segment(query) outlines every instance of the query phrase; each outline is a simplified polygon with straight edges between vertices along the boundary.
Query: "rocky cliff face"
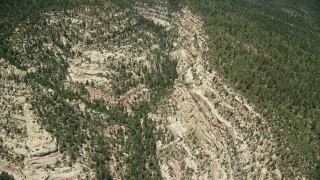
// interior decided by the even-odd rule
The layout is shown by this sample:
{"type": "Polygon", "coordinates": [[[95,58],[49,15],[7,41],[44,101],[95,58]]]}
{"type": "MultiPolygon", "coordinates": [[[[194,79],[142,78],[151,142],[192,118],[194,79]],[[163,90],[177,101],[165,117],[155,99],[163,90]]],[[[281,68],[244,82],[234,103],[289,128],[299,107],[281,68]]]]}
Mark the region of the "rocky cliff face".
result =
{"type": "MultiPolygon", "coordinates": [[[[172,91],[155,105],[155,110],[149,112],[147,116],[156,124],[155,129],[145,132],[152,125],[146,125],[147,117],[139,116],[137,127],[141,128],[141,134],[156,134],[156,160],[152,160],[152,154],[147,156],[148,162],[143,161],[143,168],[155,177],[156,172],[151,167],[158,163],[162,179],[281,179],[284,173],[279,170],[278,155],[275,151],[277,144],[271,132],[268,120],[263,117],[240,95],[231,88],[211,67],[207,58],[208,49],[206,36],[201,18],[194,15],[186,6],[177,12],[170,12],[165,2],[161,2],[151,7],[143,4],[135,4],[133,9],[127,10],[114,9],[108,6],[97,8],[83,8],[79,11],[68,11],[65,15],[61,12],[43,14],[43,27],[31,27],[39,30],[36,35],[32,35],[26,26],[18,28],[11,39],[14,52],[20,55],[27,70],[21,70],[1,58],[0,105],[0,124],[2,128],[0,132],[0,170],[7,172],[17,179],[79,179],[105,177],[93,175],[99,173],[98,164],[109,170],[114,179],[125,179],[132,170],[128,162],[137,160],[131,143],[140,131],[132,129],[131,122],[126,122],[126,117],[133,122],[137,116],[137,108],[140,102],[150,103],[159,89],[157,83],[173,80],[164,78],[158,81],[155,76],[170,76],[162,65],[170,67],[177,61],[176,70],[178,78],[175,79],[172,91]],[[42,52],[46,56],[58,58],[56,66],[63,62],[67,63],[65,77],[60,79],[58,88],[54,90],[40,83],[35,86],[26,77],[33,73],[43,72],[51,68],[48,61],[36,62],[42,52]],[[121,106],[125,110],[118,116],[111,110],[112,106],[121,106]],[[66,116],[66,120],[80,122],[79,124],[64,125],[61,118],[66,116]],[[77,95],[66,98],[62,95],[62,91],[77,95]],[[51,41],[45,32],[52,32],[55,36],[51,41]],[[41,98],[45,99],[43,106],[35,105],[41,98]],[[74,141],[81,140],[78,144],[68,143],[74,135],[74,141]],[[150,19],[149,26],[141,25],[146,19],[150,19]],[[32,46],[32,42],[42,42],[38,47],[32,46]],[[72,114],[63,114],[64,110],[70,110],[72,114]],[[66,151],[68,145],[72,146],[71,151],[66,151]],[[79,152],[77,157],[74,152],[79,152]]],[[[49,82],[54,82],[59,75],[54,68],[53,76],[49,77],[49,82]]],[[[143,136],[139,142],[143,142],[148,137],[143,136]]],[[[150,105],[144,105],[143,111],[150,105]]],[[[153,145],[145,145],[151,149],[153,145]]],[[[298,173],[296,177],[302,178],[298,173]]]]}
{"type": "MultiPolygon", "coordinates": [[[[11,52],[18,57],[19,66],[12,65],[10,60],[1,59],[1,112],[0,121],[2,129],[0,134],[1,142],[1,156],[0,171],[4,171],[19,179],[107,179],[111,174],[114,179],[122,179],[129,176],[137,167],[131,164],[137,159],[132,156],[143,152],[135,149],[136,141],[143,142],[145,138],[140,136],[143,119],[137,109],[141,103],[150,103],[151,96],[159,96],[154,90],[164,79],[169,85],[173,78],[163,72],[175,71],[174,61],[171,61],[168,52],[168,34],[162,34],[162,28],[143,18],[132,9],[121,9],[116,6],[106,4],[99,6],[83,6],[72,10],[42,13],[39,19],[27,21],[19,25],[8,39],[11,52]],[[171,66],[164,70],[163,66],[171,66]]],[[[153,151],[145,156],[146,160],[153,162],[153,167],[148,167],[151,176],[156,176],[154,170],[157,165],[153,151]]],[[[155,147],[155,141],[147,139],[146,146],[155,147]]],[[[152,127],[147,138],[152,137],[152,127]]],[[[143,167],[144,163],[137,163],[143,167]]],[[[142,125],[149,126],[148,122],[142,125]]]]}
{"type": "MultiPolygon", "coordinates": [[[[178,38],[173,40],[176,47],[170,55],[178,60],[177,70],[179,77],[175,82],[173,93],[167,101],[165,106],[155,114],[149,114],[158,124],[159,130],[167,132],[167,141],[157,141],[157,151],[161,168],[161,173],[164,179],[281,179],[283,172],[279,171],[278,157],[275,151],[277,144],[273,137],[268,124],[268,120],[263,117],[240,95],[224,82],[215,71],[211,69],[206,58],[206,54],[208,50],[206,42],[207,38],[203,29],[203,23],[200,18],[192,14],[188,8],[183,8],[180,13],[174,13],[172,19],[167,20],[145,9],[140,9],[141,13],[152,20],[156,23],[160,23],[171,28],[177,28],[178,32],[178,38]],[[174,136],[173,140],[170,136],[174,136]]],[[[152,12],[157,11],[153,8],[152,12]]]]}
{"type": "Polygon", "coordinates": [[[76,178],[82,170],[82,165],[76,164],[71,167],[64,165],[59,168],[53,168],[53,166],[62,161],[62,154],[58,150],[58,146],[56,138],[46,131],[38,122],[39,118],[35,115],[31,105],[28,101],[28,99],[32,98],[31,87],[22,81],[26,73],[9,64],[3,59],[1,59],[1,79],[0,83],[1,91],[1,114],[0,121],[2,129],[0,133],[1,143],[1,149],[0,170],[4,171],[14,176],[15,179],[39,179],[76,178]]]}

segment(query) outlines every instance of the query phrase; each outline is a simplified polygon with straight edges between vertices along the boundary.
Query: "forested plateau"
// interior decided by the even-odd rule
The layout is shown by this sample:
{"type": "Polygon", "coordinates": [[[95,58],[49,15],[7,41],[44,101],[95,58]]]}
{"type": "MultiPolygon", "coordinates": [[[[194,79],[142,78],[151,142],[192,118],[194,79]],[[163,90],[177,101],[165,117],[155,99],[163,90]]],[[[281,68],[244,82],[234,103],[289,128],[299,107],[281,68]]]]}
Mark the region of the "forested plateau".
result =
{"type": "Polygon", "coordinates": [[[0,5],[0,179],[320,179],[320,171],[320,2],[313,0],[304,1],[300,0],[267,1],[261,0],[131,0],[58,0],[54,1],[36,0],[1,0],[0,5]]]}

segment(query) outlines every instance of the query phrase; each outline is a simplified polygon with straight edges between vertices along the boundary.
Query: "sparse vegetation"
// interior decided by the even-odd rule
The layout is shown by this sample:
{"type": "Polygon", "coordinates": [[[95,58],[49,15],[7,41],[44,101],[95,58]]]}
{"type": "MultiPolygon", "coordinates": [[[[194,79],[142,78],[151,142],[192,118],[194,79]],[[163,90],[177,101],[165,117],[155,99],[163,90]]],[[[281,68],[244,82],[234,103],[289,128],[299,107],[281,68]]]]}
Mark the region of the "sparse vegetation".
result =
{"type": "MultiPolygon", "coordinates": [[[[32,0],[4,0],[0,7],[0,91],[0,125],[2,129],[0,141],[0,159],[23,168],[33,157],[57,154],[55,163],[45,165],[44,170],[52,172],[63,167],[69,167],[71,172],[79,162],[85,178],[94,174],[96,179],[161,179],[162,166],[169,162],[169,173],[179,176],[184,172],[186,178],[206,172],[213,174],[211,158],[219,158],[221,178],[224,170],[232,171],[232,177],[260,178],[263,170],[270,169],[284,171],[283,178],[306,175],[317,180],[320,174],[320,165],[318,159],[320,149],[319,94],[319,32],[319,3],[314,1],[290,0],[280,2],[270,1],[215,1],[171,0],[166,1],[136,0],[132,1],[122,0],[60,0],[56,1],[32,0]],[[27,138],[39,124],[39,133],[48,132],[47,140],[57,144],[56,149],[42,152],[43,149],[33,149],[26,142],[33,141],[27,138]],[[236,99],[235,94],[218,76],[213,75],[213,68],[256,106],[262,116],[256,114],[244,99],[236,99]],[[209,41],[203,33],[201,22],[186,10],[180,11],[185,4],[204,19],[209,41]],[[182,62],[178,68],[179,58],[173,59],[173,53],[182,54],[182,62]],[[181,91],[182,96],[171,97],[173,89],[181,91]],[[276,158],[271,160],[265,157],[274,153],[276,158]],[[191,71],[190,77],[184,76],[187,69],[191,71]],[[170,116],[177,118],[168,124],[170,116]],[[163,149],[157,149],[158,139],[163,149]],[[235,128],[241,135],[233,135],[235,128]],[[262,163],[263,167],[256,167],[256,163],[262,163]],[[268,132],[271,125],[273,136],[268,132]],[[266,119],[273,121],[267,124],[266,119]]],[[[0,179],[13,179],[5,172],[0,175],[0,179]]]]}
{"type": "MultiPolygon", "coordinates": [[[[64,2],[57,2],[52,9],[45,6],[45,2],[39,1],[35,9],[35,13],[21,18],[8,15],[8,18],[16,18],[16,22],[10,23],[11,29],[5,29],[6,34],[1,34],[3,58],[21,70],[34,69],[25,75],[24,80],[33,90],[29,101],[38,117],[38,121],[46,130],[57,138],[60,153],[67,154],[63,161],[71,166],[78,161],[87,162],[89,157],[89,167],[95,171],[97,179],[111,179],[113,174],[109,171],[110,157],[114,158],[124,167],[118,166],[121,170],[117,172],[118,176],[129,178],[135,177],[139,179],[160,179],[160,173],[155,152],[156,148],[155,125],[148,117],[148,113],[155,110],[157,104],[170,90],[177,75],[175,70],[176,62],[169,57],[171,45],[168,37],[173,35],[160,26],[134,12],[129,6],[125,9],[119,9],[116,5],[98,6],[94,3],[83,6],[83,2],[79,1],[66,6],[59,4],[64,2]],[[74,66],[73,61],[77,56],[81,56],[84,51],[74,50],[74,47],[90,49],[100,49],[100,53],[111,52],[120,47],[124,47],[132,43],[130,51],[123,49],[127,55],[131,54],[133,56],[104,58],[98,64],[100,68],[111,68],[108,76],[103,73],[96,74],[101,78],[111,78],[111,91],[104,85],[94,80],[81,82],[75,82],[67,80],[68,70],[74,66]],[[121,97],[140,84],[144,84],[150,92],[150,98],[133,103],[130,114],[126,113],[128,109],[120,101],[116,104],[106,102],[102,99],[90,99],[89,87],[104,92],[106,96],[121,97]],[[106,138],[105,129],[116,125],[123,126],[125,130],[116,132],[110,138],[106,138]],[[147,55],[146,62],[140,62],[133,59],[142,56],[147,55]],[[147,46],[156,45],[156,48],[146,52],[147,46]],[[78,19],[82,24],[72,23],[73,19],[78,19]],[[115,16],[103,13],[104,12],[111,12],[119,15],[115,16]],[[84,13],[94,19],[85,19],[84,13]],[[103,30],[108,33],[93,32],[103,30]],[[80,108],[81,104],[85,105],[85,109],[80,108]],[[128,154],[120,157],[116,154],[128,154]],[[114,147],[122,147],[114,151],[114,147]],[[84,151],[88,156],[83,156],[84,151]]],[[[82,63],[94,64],[96,60],[84,55],[82,63]]],[[[17,2],[6,2],[8,6],[12,3],[19,8],[23,7],[17,2]]],[[[13,129],[4,128],[9,131],[13,129]]]]}

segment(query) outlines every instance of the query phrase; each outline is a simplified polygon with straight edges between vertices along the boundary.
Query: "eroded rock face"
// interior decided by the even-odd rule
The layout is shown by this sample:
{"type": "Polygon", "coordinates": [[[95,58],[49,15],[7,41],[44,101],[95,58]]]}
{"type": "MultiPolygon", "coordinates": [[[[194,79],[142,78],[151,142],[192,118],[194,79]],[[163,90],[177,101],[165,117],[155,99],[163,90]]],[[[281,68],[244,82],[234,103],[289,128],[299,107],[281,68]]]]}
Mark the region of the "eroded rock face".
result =
{"type": "MultiPolygon", "coordinates": [[[[283,173],[278,170],[277,155],[273,153],[277,145],[271,133],[267,122],[243,97],[238,94],[221,79],[218,74],[210,69],[206,55],[208,48],[206,42],[208,38],[205,34],[203,28],[203,23],[200,18],[192,14],[188,8],[184,8],[179,12],[170,15],[164,6],[157,6],[153,8],[139,4],[135,8],[142,15],[169,30],[177,30],[179,36],[172,38],[174,49],[170,54],[173,59],[177,59],[178,63],[176,69],[179,76],[175,83],[173,91],[164,107],[160,107],[156,113],[148,115],[157,123],[157,132],[163,132],[164,140],[157,141],[157,153],[161,174],[164,179],[281,179],[283,173]]],[[[112,12],[101,16],[106,22],[111,21],[112,16],[116,17],[112,25],[98,34],[95,28],[88,31],[80,28],[83,22],[90,22],[94,17],[87,15],[70,18],[70,29],[76,29],[82,41],[71,42],[74,38],[59,37],[62,44],[72,43],[71,50],[75,55],[67,60],[69,64],[67,83],[85,84],[85,89],[88,93],[88,100],[100,99],[109,104],[121,104],[125,106],[130,114],[130,106],[139,101],[150,99],[150,90],[144,83],[136,83],[132,88],[117,94],[114,87],[124,85],[113,81],[116,76],[119,81],[122,77],[120,73],[123,68],[130,78],[129,84],[140,80],[142,76],[140,70],[142,66],[148,69],[153,65],[150,56],[159,46],[159,42],[152,32],[139,30],[130,40],[118,38],[113,41],[122,43],[104,44],[90,44],[98,39],[110,39],[112,33],[121,34],[125,28],[135,25],[137,21],[124,17],[128,14],[112,12]],[[145,36],[149,38],[148,42],[140,38],[145,36]]],[[[12,79],[23,79],[27,72],[18,69],[1,60],[0,101],[0,120],[1,126],[7,126],[0,130],[0,144],[7,152],[6,156],[0,158],[0,170],[4,170],[18,179],[83,179],[94,176],[92,171],[86,172],[87,164],[79,161],[70,165],[62,163],[64,154],[60,154],[57,140],[38,123],[38,119],[27,99],[31,97],[31,87],[22,81],[18,82],[12,79]]],[[[119,155],[117,149],[123,149],[122,145],[115,145],[111,152],[109,167],[111,173],[115,179],[121,179],[127,170],[125,163],[128,154],[119,155]]],[[[115,125],[105,129],[104,133],[106,138],[110,138],[118,131],[126,131],[125,126],[115,125]]],[[[47,21],[50,25],[69,17],[48,15],[47,21]]],[[[87,109],[85,103],[80,103],[79,107],[83,112],[87,109]]],[[[55,48],[53,44],[45,44],[48,49],[55,48]]],[[[98,26],[103,23],[97,20],[92,23],[98,26]]],[[[34,72],[36,68],[32,67],[27,71],[34,72]]],[[[52,89],[47,89],[45,93],[52,93],[52,89]]],[[[81,155],[87,157],[84,150],[81,155]]]]}
{"type": "MultiPolygon", "coordinates": [[[[281,173],[278,169],[277,160],[277,156],[273,153],[276,145],[266,121],[259,113],[255,112],[253,107],[247,103],[245,99],[228,87],[215,71],[210,70],[206,56],[208,49],[206,42],[207,38],[202,27],[203,23],[200,18],[192,14],[188,8],[183,8],[180,13],[173,14],[171,21],[166,22],[172,28],[177,28],[178,32],[178,37],[175,41],[175,51],[171,52],[172,57],[178,59],[177,71],[179,76],[175,83],[173,93],[168,101],[168,105],[156,114],[150,115],[159,125],[159,129],[168,132],[167,137],[174,136],[174,140],[168,140],[165,142],[158,142],[158,156],[160,160],[161,173],[164,179],[277,179],[282,177],[281,173]]],[[[155,19],[156,17],[151,18],[152,14],[148,13],[144,10],[142,14],[151,19],[155,19]]]]}
{"type": "Polygon", "coordinates": [[[24,83],[17,81],[14,77],[18,77],[22,79],[26,72],[17,69],[13,66],[8,64],[2,58],[0,89],[1,93],[0,100],[1,104],[0,108],[1,112],[0,117],[1,129],[0,133],[1,147],[5,153],[3,153],[0,159],[0,170],[8,173],[14,176],[15,179],[35,179],[76,178],[77,176],[81,176],[83,165],[77,164],[71,167],[62,164],[58,166],[55,164],[59,161],[62,161],[62,154],[58,150],[57,139],[41,127],[37,120],[38,118],[34,113],[31,104],[26,100],[31,98],[31,87],[24,83]]]}
{"type": "MultiPolygon", "coordinates": [[[[19,107],[19,116],[14,120],[13,113],[7,118],[0,118],[5,123],[9,120],[13,126],[19,126],[24,135],[18,136],[14,133],[14,137],[9,137],[10,133],[3,132],[4,143],[10,154],[17,157],[16,165],[7,159],[3,160],[3,169],[17,178],[28,179],[43,179],[76,178],[94,177],[94,171],[104,171],[103,176],[107,174],[108,165],[113,179],[122,179],[127,173],[132,162],[129,162],[132,150],[126,147],[128,137],[123,133],[128,133],[125,128],[109,130],[110,121],[124,125],[121,118],[109,119],[107,109],[116,105],[124,106],[124,111],[131,116],[136,110],[130,108],[142,101],[150,101],[152,89],[158,81],[152,77],[156,73],[160,73],[161,68],[167,64],[173,65],[168,54],[166,39],[168,39],[168,35],[162,36],[155,31],[163,28],[150,24],[145,27],[144,20],[132,10],[106,6],[83,7],[69,10],[43,13],[35,24],[28,25],[20,24],[18,28],[9,39],[13,51],[21,57],[21,66],[28,68],[28,80],[33,86],[8,80],[9,85],[5,87],[4,96],[9,93],[12,85],[15,92],[18,86],[21,95],[14,92],[9,96],[15,101],[19,101],[18,97],[29,98],[29,101],[20,102],[13,102],[1,97],[4,102],[19,107]],[[97,105],[96,100],[106,105],[103,113],[91,105],[97,105]],[[34,75],[46,79],[41,83],[35,80],[34,75]],[[94,142],[98,137],[105,138],[102,143],[94,142]],[[75,94],[82,98],[72,99],[75,94]],[[97,162],[98,155],[103,163],[97,162]],[[56,88],[49,87],[48,83],[56,88]],[[119,142],[119,137],[124,139],[119,142]],[[32,93],[38,93],[32,97],[32,93]],[[97,122],[97,128],[93,121],[97,122]]],[[[5,85],[8,81],[1,81],[5,85]]],[[[153,158],[155,154],[153,150],[152,154],[153,158]]],[[[20,72],[25,75],[25,71],[20,72]]]]}

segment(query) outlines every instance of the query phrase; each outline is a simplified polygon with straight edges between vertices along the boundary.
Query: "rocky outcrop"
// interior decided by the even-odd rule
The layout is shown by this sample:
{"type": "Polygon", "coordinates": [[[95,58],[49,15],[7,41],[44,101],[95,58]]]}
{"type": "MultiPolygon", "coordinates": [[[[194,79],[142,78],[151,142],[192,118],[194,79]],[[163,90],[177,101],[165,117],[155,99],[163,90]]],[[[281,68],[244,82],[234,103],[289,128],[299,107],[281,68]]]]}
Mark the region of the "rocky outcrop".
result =
{"type": "MultiPolygon", "coordinates": [[[[169,134],[166,142],[158,141],[157,145],[160,162],[161,172],[164,179],[275,179],[281,177],[281,173],[277,167],[277,156],[272,152],[276,148],[276,144],[268,128],[266,120],[249,105],[243,97],[238,94],[220,78],[218,74],[211,69],[206,58],[206,53],[208,50],[206,43],[207,37],[203,31],[202,22],[200,18],[192,14],[188,8],[183,8],[180,13],[174,14],[169,22],[170,26],[178,30],[178,37],[175,41],[175,49],[171,54],[172,57],[178,60],[177,70],[179,77],[175,83],[174,90],[166,106],[156,114],[150,115],[158,123],[158,127],[164,132],[169,131],[174,136],[174,140],[169,140],[169,134]],[[172,159],[175,159],[174,164],[172,159]]],[[[142,14],[151,19],[152,13],[147,13],[143,10],[142,14]]]]}
{"type": "MultiPolygon", "coordinates": [[[[64,57],[69,64],[67,79],[62,83],[81,89],[84,100],[102,100],[109,105],[119,104],[124,106],[129,115],[133,114],[130,108],[138,102],[150,100],[151,88],[144,81],[147,75],[153,76],[151,69],[157,67],[155,61],[176,59],[177,63],[176,71],[179,77],[175,81],[172,93],[168,98],[160,101],[157,112],[148,114],[156,123],[158,141],[156,145],[158,161],[162,178],[167,179],[281,179],[284,172],[279,171],[278,157],[274,150],[277,145],[268,126],[268,121],[257,112],[243,97],[233,90],[211,67],[207,58],[208,46],[201,18],[192,14],[188,7],[170,15],[165,1],[159,1],[152,8],[144,4],[135,4],[135,10],[148,19],[165,28],[173,38],[164,41],[172,41],[173,49],[170,53],[166,46],[160,49],[162,43],[154,31],[139,25],[137,18],[130,16],[131,10],[124,10],[120,12],[111,8],[102,10],[94,9],[91,13],[89,7],[80,12],[68,12],[72,17],[59,12],[44,14],[46,23],[53,26],[60,24],[68,31],[56,39],[67,49],[70,56],[66,57],[65,53],[51,41],[43,45],[49,50],[55,49],[52,53],[64,57]],[[166,58],[169,52],[172,59],[166,58]],[[166,52],[163,58],[160,52],[166,52]]],[[[32,88],[23,81],[27,71],[19,70],[1,58],[0,63],[0,126],[0,149],[4,152],[0,159],[0,169],[12,175],[17,179],[87,179],[94,176],[88,164],[96,163],[88,159],[90,151],[82,150],[93,148],[96,144],[90,145],[94,138],[83,125],[81,130],[90,135],[81,146],[78,159],[73,163],[66,164],[69,155],[60,152],[57,139],[38,122],[39,118],[32,109],[31,102],[27,100],[32,98],[32,88]]],[[[74,104],[84,113],[91,113],[90,124],[93,117],[101,116],[104,137],[110,139],[110,160],[107,165],[114,179],[122,179],[129,169],[126,164],[130,155],[122,151],[128,142],[128,136],[124,135],[123,139],[117,139],[119,134],[129,131],[124,125],[109,124],[107,115],[89,109],[84,102],[66,99],[65,103],[74,104]],[[115,141],[123,141],[122,144],[116,144],[115,141]]],[[[21,57],[26,56],[26,43],[30,38],[29,34],[20,39],[18,29],[16,33],[17,39],[12,38],[15,45],[13,48],[21,57]]],[[[40,67],[29,67],[29,72],[35,72],[46,66],[45,61],[40,67]]],[[[44,93],[52,94],[55,90],[43,88],[44,93]]],[[[250,47],[246,45],[249,50],[256,51],[250,47]]]]}
{"type": "Polygon", "coordinates": [[[21,179],[64,179],[69,178],[73,179],[83,175],[83,166],[78,164],[71,167],[62,164],[58,166],[57,162],[62,162],[62,154],[58,150],[57,140],[38,123],[38,118],[34,113],[31,104],[26,100],[32,97],[31,89],[27,84],[17,81],[17,77],[22,77],[27,73],[18,69],[2,60],[4,66],[1,66],[1,71],[0,91],[2,92],[0,96],[0,124],[1,128],[0,133],[0,145],[3,149],[0,160],[0,170],[8,173],[18,180],[21,179]]]}

